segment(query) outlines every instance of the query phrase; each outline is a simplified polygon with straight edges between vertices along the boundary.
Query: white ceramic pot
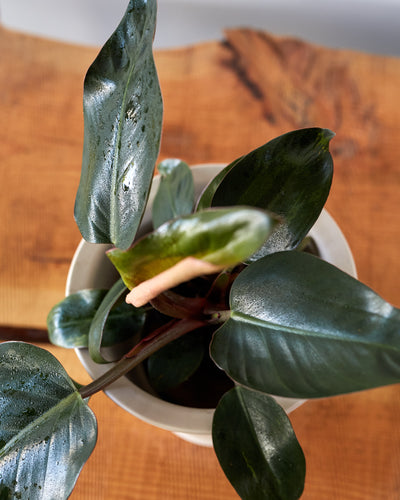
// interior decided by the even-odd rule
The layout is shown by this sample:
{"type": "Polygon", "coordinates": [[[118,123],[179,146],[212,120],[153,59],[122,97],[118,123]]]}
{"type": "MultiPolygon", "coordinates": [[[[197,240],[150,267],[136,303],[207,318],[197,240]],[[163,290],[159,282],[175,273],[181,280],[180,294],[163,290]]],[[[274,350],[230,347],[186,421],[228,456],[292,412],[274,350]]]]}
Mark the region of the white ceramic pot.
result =
{"type": "MultiPolygon", "coordinates": [[[[124,377],[112,384],[105,392],[117,404],[135,416],[151,424],[173,432],[182,438],[196,444],[212,446],[211,431],[214,409],[200,409],[185,407],[163,401],[145,389],[145,382],[139,372],[137,382],[141,387],[124,377]]],[[[111,245],[92,244],[82,241],[75,252],[68,275],[66,289],[66,295],[88,288],[109,288],[119,276],[104,253],[111,245]]],[[[323,259],[335,265],[351,275],[356,276],[356,269],[350,249],[344,236],[331,216],[324,210],[309,234],[315,239],[323,259]]],[[[209,180],[217,174],[224,165],[216,164],[206,164],[193,167],[193,172],[197,198],[209,180]]],[[[84,367],[93,378],[97,378],[109,369],[109,365],[96,364],[91,359],[86,349],[76,349],[77,354],[84,367]]],[[[303,400],[287,398],[276,398],[288,414],[301,404],[303,400]]],[[[140,233],[148,231],[151,225],[151,212],[149,207],[143,218],[140,233]]],[[[159,178],[154,177],[148,205],[152,207],[152,201],[158,188],[159,178]]]]}

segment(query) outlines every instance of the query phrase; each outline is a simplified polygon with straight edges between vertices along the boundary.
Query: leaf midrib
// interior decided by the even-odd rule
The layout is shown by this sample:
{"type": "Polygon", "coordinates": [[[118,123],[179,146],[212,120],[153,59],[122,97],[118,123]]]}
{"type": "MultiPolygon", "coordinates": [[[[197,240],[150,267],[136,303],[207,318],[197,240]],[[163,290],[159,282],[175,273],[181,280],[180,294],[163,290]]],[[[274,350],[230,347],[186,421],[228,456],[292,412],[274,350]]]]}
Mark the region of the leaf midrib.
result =
{"type": "MultiPolygon", "coordinates": [[[[395,346],[368,341],[367,339],[355,337],[351,338],[341,337],[335,336],[327,332],[322,335],[315,331],[302,329],[279,324],[260,319],[242,312],[232,310],[230,319],[240,322],[240,319],[247,323],[263,328],[268,328],[277,331],[283,331],[287,333],[295,335],[299,337],[308,338],[312,337],[327,340],[331,340],[352,344],[366,345],[370,347],[374,346],[382,348],[387,351],[391,351],[400,353],[400,349],[395,346]]],[[[375,316],[382,318],[379,314],[372,314],[375,316]]]]}
{"type": "MultiPolygon", "coordinates": [[[[266,469],[266,474],[268,475],[269,479],[268,483],[271,489],[271,491],[275,493],[277,498],[280,494],[278,484],[272,471],[270,461],[266,455],[263,448],[260,444],[256,430],[256,424],[249,410],[244,397],[240,389],[237,393],[239,402],[244,413],[247,419],[251,423],[250,427],[250,431],[252,435],[257,448],[263,457],[268,466],[266,469]]],[[[262,483],[259,479],[255,471],[251,470],[252,475],[259,485],[262,488],[262,483]]],[[[243,459],[244,459],[248,468],[250,464],[242,452],[243,459]]],[[[269,394],[264,396],[269,397],[269,394]]]]}
{"type": "Polygon", "coordinates": [[[76,399],[76,403],[78,403],[80,399],[84,405],[82,398],[77,391],[74,391],[60,401],[38,417],[32,421],[28,424],[10,439],[7,443],[0,451],[0,460],[10,451],[12,451],[12,447],[20,441],[25,435],[29,435],[31,429],[40,427],[41,423],[48,419],[49,415],[53,412],[59,412],[63,410],[63,407],[67,407],[70,403],[70,400],[76,399]]]}
{"type": "MultiPolygon", "coordinates": [[[[126,83],[120,108],[120,113],[118,119],[118,128],[116,140],[114,156],[112,166],[112,184],[110,192],[111,197],[110,204],[111,221],[115,221],[115,215],[117,212],[117,200],[116,196],[117,190],[118,170],[119,154],[120,150],[119,146],[121,138],[123,125],[123,118],[125,115],[128,87],[129,89],[132,76],[137,64],[137,60],[136,55],[139,53],[143,43],[143,40],[146,36],[146,27],[148,16],[146,16],[146,19],[143,25],[142,35],[137,45],[135,53],[131,58],[130,68],[129,69],[127,83],[126,83]]],[[[111,224],[110,230],[111,240],[116,242],[115,233],[115,225],[111,224]]]]}

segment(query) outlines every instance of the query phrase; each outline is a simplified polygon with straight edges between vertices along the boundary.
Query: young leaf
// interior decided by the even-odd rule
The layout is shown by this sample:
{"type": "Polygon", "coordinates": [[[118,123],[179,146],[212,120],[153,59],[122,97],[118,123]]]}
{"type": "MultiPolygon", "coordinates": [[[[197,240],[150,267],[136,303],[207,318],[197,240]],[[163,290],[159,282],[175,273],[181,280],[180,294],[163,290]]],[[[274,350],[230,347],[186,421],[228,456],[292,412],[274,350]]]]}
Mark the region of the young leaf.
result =
{"type": "Polygon", "coordinates": [[[106,253],[120,273],[127,287],[131,289],[142,283],[146,283],[146,292],[150,289],[148,301],[163,291],[201,274],[209,272],[214,273],[220,269],[234,265],[246,259],[259,248],[272,231],[277,222],[264,212],[250,208],[237,207],[237,208],[207,210],[179,218],[164,224],[140,240],[126,252],[116,248],[106,253]],[[149,280],[156,277],[161,280],[153,285],[149,280]]]}
{"type": "MultiPolygon", "coordinates": [[[[54,344],[65,348],[88,347],[88,339],[90,328],[96,313],[108,291],[106,290],[83,290],[67,297],[53,307],[50,312],[47,318],[47,324],[50,341],[54,344]]],[[[138,331],[143,323],[143,313],[124,303],[121,303],[111,310],[106,323],[101,341],[101,345],[105,347],[110,346],[123,341],[132,336],[132,332],[138,331]]],[[[122,284],[124,290],[126,290],[126,286],[122,284]]]]}
{"type": "Polygon", "coordinates": [[[212,434],[214,448],[224,473],[243,500],[294,500],[299,498],[303,490],[305,477],[305,461],[303,453],[286,414],[272,397],[240,387],[236,387],[223,396],[216,409],[213,420],[212,434]]]}
{"type": "Polygon", "coordinates": [[[158,227],[164,223],[179,216],[191,214],[194,203],[194,185],[192,173],[188,165],[180,160],[170,159],[162,161],[157,167],[161,177],[159,187],[152,206],[152,217],[154,229],[158,227]]]}
{"type": "Polygon", "coordinates": [[[211,347],[212,358],[236,381],[248,387],[276,395],[300,398],[325,397],[400,382],[400,310],[393,307],[367,287],[337,268],[312,255],[299,252],[282,252],[264,257],[247,267],[238,277],[232,286],[230,300],[232,312],[229,320],[216,332],[211,347]]]}
{"type": "Polygon", "coordinates": [[[77,392],[73,383],[60,364],[49,352],[32,345],[15,342],[8,342],[0,345],[0,486],[1,495],[8,490],[12,498],[24,498],[32,500],[41,500],[45,498],[64,500],[70,495],[83,465],[89,457],[96,443],[97,427],[94,415],[77,392]]]}
{"type": "Polygon", "coordinates": [[[152,53],[152,42],[154,37],[157,0],[131,0],[119,26],[104,46],[87,72],[84,88],[84,139],[82,172],[75,205],[75,218],[85,240],[96,243],[111,243],[121,248],[128,248],[133,240],[144,210],[159,148],[162,117],[162,100],[152,53]]]}
{"type": "Polygon", "coordinates": [[[279,251],[293,249],[302,241],[320,214],[329,193],[333,172],[333,163],[328,148],[330,139],[335,135],[327,129],[309,128],[288,133],[276,138],[239,159],[220,179],[219,185],[211,184],[211,193],[206,191],[202,197],[207,202],[212,195],[211,206],[222,206],[246,205],[260,208],[282,216],[284,221],[252,259],[259,258],[267,254],[279,251]]]}

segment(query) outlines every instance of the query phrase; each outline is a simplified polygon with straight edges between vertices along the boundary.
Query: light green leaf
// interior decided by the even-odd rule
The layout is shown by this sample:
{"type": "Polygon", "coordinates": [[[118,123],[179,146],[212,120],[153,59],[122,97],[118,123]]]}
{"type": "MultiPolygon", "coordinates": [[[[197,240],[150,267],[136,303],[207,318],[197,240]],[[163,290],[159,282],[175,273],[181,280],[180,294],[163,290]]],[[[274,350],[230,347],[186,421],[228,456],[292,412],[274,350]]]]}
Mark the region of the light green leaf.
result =
{"type": "Polygon", "coordinates": [[[270,255],[248,266],[238,277],[232,286],[230,300],[232,312],[229,320],[216,332],[211,347],[211,354],[216,363],[240,384],[271,394],[299,398],[323,397],[400,382],[400,310],[393,307],[367,287],[337,268],[310,254],[290,251],[270,255]]]}
{"type": "Polygon", "coordinates": [[[192,173],[188,165],[180,160],[172,159],[166,159],[158,165],[158,170],[160,174],[160,184],[152,206],[152,216],[154,229],[158,227],[164,223],[179,216],[191,214],[194,203],[194,185],[192,173]]]}
{"type": "Polygon", "coordinates": [[[214,415],[212,432],[214,448],[221,466],[230,482],[243,500],[294,500],[300,497],[304,487],[305,471],[305,461],[303,453],[286,414],[272,397],[240,387],[236,387],[224,395],[218,405],[214,415]]]}
{"type": "Polygon", "coordinates": [[[9,490],[12,498],[35,500],[51,499],[56,500],[65,500],[71,493],[82,467],[90,455],[96,443],[97,427],[94,415],[80,396],[71,380],[60,364],[49,352],[32,345],[15,342],[8,342],[0,345],[0,482],[2,492],[9,490]]]}
{"type": "Polygon", "coordinates": [[[121,248],[128,248],[133,241],[144,210],[159,149],[162,117],[162,100],[152,53],[152,43],[155,29],[157,0],[131,0],[120,24],[103,48],[87,72],[84,89],[84,146],[81,178],[75,205],[75,218],[84,239],[96,243],[111,243],[121,248]]]}
{"type": "Polygon", "coordinates": [[[118,270],[127,287],[131,289],[143,282],[170,268],[187,257],[192,257],[217,266],[229,267],[242,261],[258,249],[269,235],[276,224],[276,220],[264,212],[250,208],[237,207],[237,208],[207,210],[179,218],[164,224],[154,231],[138,241],[135,245],[128,250],[112,249],[107,254],[110,259],[118,270]]]}
{"type": "Polygon", "coordinates": [[[283,221],[258,253],[252,259],[254,260],[272,252],[295,249],[306,235],[320,214],[329,193],[333,172],[333,164],[329,149],[329,141],[334,135],[330,130],[317,128],[308,128],[287,133],[274,139],[232,163],[202,196],[201,206],[210,203],[215,207],[241,205],[257,207],[274,213],[282,217],[283,221]]]}

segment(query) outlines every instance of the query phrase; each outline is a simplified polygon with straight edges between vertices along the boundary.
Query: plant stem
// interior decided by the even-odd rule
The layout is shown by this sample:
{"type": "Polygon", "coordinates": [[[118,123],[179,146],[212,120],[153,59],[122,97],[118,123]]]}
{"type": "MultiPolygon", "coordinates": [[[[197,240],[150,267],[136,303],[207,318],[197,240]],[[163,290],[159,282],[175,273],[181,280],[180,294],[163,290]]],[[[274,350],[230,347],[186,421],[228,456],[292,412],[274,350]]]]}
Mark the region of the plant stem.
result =
{"type": "Polygon", "coordinates": [[[223,310],[219,311],[209,312],[209,313],[211,317],[208,321],[209,324],[221,324],[227,321],[231,316],[231,310],[223,310]]]}
{"type": "Polygon", "coordinates": [[[177,318],[182,319],[190,317],[199,317],[204,308],[206,299],[197,297],[195,298],[185,297],[169,290],[159,295],[150,301],[151,305],[157,310],[162,313],[173,318],[177,318]]]}
{"type": "Polygon", "coordinates": [[[102,390],[130,371],[152,354],[162,347],[174,340],[189,332],[206,325],[207,321],[188,318],[180,320],[173,320],[152,333],[140,342],[128,353],[123,356],[111,369],[89,384],[79,389],[80,396],[85,399],[102,390]]]}

